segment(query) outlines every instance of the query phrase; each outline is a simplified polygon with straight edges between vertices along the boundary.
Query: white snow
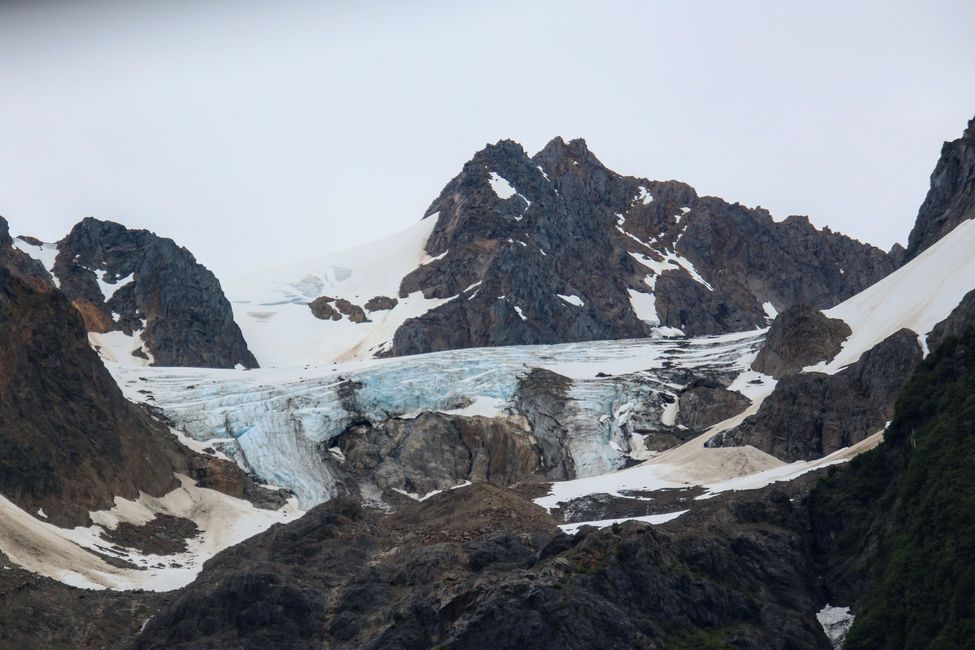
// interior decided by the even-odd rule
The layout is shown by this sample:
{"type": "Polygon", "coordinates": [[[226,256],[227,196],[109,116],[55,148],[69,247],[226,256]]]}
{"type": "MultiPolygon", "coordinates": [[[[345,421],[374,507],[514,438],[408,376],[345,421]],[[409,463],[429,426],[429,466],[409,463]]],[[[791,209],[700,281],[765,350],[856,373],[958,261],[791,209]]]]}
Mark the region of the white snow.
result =
{"type": "Polygon", "coordinates": [[[849,607],[836,607],[826,604],[816,615],[818,621],[822,627],[825,634],[832,644],[835,650],[840,650],[843,645],[855,619],[855,615],[851,612],[849,607]]]}
{"type": "Polygon", "coordinates": [[[697,282],[703,285],[710,291],[714,291],[713,287],[704,279],[689,260],[671,251],[661,252],[653,251],[664,258],[661,262],[641,253],[629,253],[635,260],[655,273],[644,280],[651,288],[655,288],[656,277],[668,270],[675,270],[682,268],[697,282]]]}
{"type": "Polygon", "coordinates": [[[638,292],[628,288],[628,292],[631,306],[638,319],[654,327],[661,325],[655,309],[655,294],[647,292],[638,292]]]}
{"type": "Polygon", "coordinates": [[[647,188],[641,185],[638,189],[638,193],[634,200],[635,201],[639,200],[644,205],[649,205],[653,200],[652,196],[647,188]]]}
{"type": "Polygon", "coordinates": [[[99,269],[94,271],[98,285],[105,301],[108,302],[118,290],[132,282],[133,274],[130,274],[113,282],[108,282],[105,278],[107,271],[99,269]]]}
{"type": "Polygon", "coordinates": [[[968,292],[975,288],[975,220],[967,220],[904,266],[872,286],[824,313],[829,317],[843,319],[850,327],[853,333],[845,342],[842,349],[832,361],[808,367],[804,370],[832,374],[857,361],[861,355],[901,328],[911,329],[923,339],[937,323],[945,319],[968,292]]]}
{"type": "Polygon", "coordinates": [[[569,295],[555,294],[562,300],[571,305],[578,307],[584,307],[585,303],[579,296],[575,295],[569,295]]]}
{"type": "Polygon", "coordinates": [[[447,251],[435,258],[425,253],[425,245],[438,219],[438,213],[433,213],[408,229],[389,237],[367,245],[315,259],[255,273],[225,284],[225,291],[232,305],[235,317],[251,350],[263,367],[366,359],[387,348],[397,328],[409,318],[418,317],[450,299],[426,299],[419,290],[403,298],[399,294],[400,283],[404,277],[422,265],[441,258],[447,251]],[[395,309],[369,313],[372,322],[357,324],[346,319],[323,321],[315,318],[307,304],[321,295],[346,299],[360,307],[372,297],[383,295],[398,298],[395,309]]]}
{"type": "Polygon", "coordinates": [[[550,181],[550,179],[546,172],[544,170],[540,165],[536,165],[536,167],[541,174],[542,174],[546,181],[550,181]]]}
{"type": "Polygon", "coordinates": [[[774,306],[770,301],[765,301],[762,306],[768,320],[771,321],[775,319],[778,313],[774,306]]]}
{"type": "Polygon", "coordinates": [[[683,510],[675,512],[655,515],[642,516],[582,522],[577,522],[559,525],[560,530],[568,534],[575,534],[582,526],[594,526],[600,528],[605,528],[610,526],[628,521],[639,521],[655,525],[659,525],[671,521],[689,511],[683,510]]]}
{"type": "Polygon", "coordinates": [[[527,321],[527,317],[525,316],[521,307],[516,305],[514,309],[518,315],[523,321],[527,321]]]}
{"type": "Polygon", "coordinates": [[[58,249],[57,244],[43,243],[38,246],[33,245],[18,237],[13,239],[13,246],[31,257],[39,261],[50,274],[56,287],[60,286],[59,281],[54,275],[53,271],[55,260],[58,254],[58,249]]]}
{"type": "Polygon", "coordinates": [[[493,190],[498,197],[503,200],[510,198],[518,193],[517,192],[510,182],[495,172],[491,171],[490,174],[489,182],[493,190]]]}

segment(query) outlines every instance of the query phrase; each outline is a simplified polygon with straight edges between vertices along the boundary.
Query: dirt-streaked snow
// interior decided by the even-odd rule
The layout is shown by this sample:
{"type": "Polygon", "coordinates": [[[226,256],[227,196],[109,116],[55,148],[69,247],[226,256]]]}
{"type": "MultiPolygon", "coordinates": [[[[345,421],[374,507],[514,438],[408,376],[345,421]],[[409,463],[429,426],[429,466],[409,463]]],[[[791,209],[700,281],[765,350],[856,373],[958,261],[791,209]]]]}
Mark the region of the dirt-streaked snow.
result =
{"type": "Polygon", "coordinates": [[[198,575],[204,562],[220,551],[265,530],[275,523],[291,521],[303,514],[293,501],[279,511],[259,510],[248,502],[209,489],[199,488],[188,477],[178,476],[182,486],[158,499],[144,494],[134,501],[116,497],[116,506],[110,510],[94,512],[91,516],[94,526],[65,529],[32,517],[5,498],[0,496],[0,549],[14,562],[25,569],[74,586],[91,589],[144,589],[154,591],[167,591],[187,585],[198,575]],[[146,555],[135,552],[120,552],[113,543],[99,537],[103,529],[112,529],[122,521],[140,525],[154,518],[158,513],[190,519],[202,530],[201,534],[187,543],[188,551],[170,556],[146,555]],[[109,564],[95,553],[112,556],[134,564],[137,568],[120,568],[109,564]]]}

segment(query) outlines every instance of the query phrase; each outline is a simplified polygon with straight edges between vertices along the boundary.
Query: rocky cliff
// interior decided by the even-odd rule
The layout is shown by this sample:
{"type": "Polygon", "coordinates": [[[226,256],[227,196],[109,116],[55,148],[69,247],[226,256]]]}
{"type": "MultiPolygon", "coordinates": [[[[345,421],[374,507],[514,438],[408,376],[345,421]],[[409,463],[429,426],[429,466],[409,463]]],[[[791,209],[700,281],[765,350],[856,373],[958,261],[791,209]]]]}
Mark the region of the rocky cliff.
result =
{"type": "Polygon", "coordinates": [[[41,510],[51,522],[61,525],[79,525],[88,523],[88,511],[113,507],[115,496],[137,497],[140,490],[158,496],[175,487],[174,469],[185,467],[186,459],[166,427],[151,419],[145,411],[126,401],[115,382],[89,344],[81,316],[45,276],[44,269],[12,247],[5,221],[0,217],[0,416],[0,493],[32,514],[41,510]]]}
{"type": "MultiPolygon", "coordinates": [[[[86,218],[75,226],[67,236],[56,245],[56,257],[50,270],[64,293],[83,318],[87,330],[94,333],[121,332],[134,338],[135,354],[156,365],[231,368],[237,365],[256,367],[257,363],[246,344],[216,277],[196,260],[190,252],[172,241],[144,230],[133,230],[112,222],[86,218]]],[[[29,253],[44,246],[27,237],[19,244],[29,253]]]]}
{"type": "Polygon", "coordinates": [[[941,156],[931,177],[930,189],[919,211],[914,228],[910,234],[905,258],[905,262],[917,256],[963,221],[975,217],[975,118],[972,119],[961,138],[943,144],[941,156]]]}
{"type": "Polygon", "coordinates": [[[605,167],[580,139],[566,143],[558,137],[532,158],[513,141],[502,141],[477,153],[431,205],[426,218],[437,220],[424,250],[434,259],[402,279],[400,297],[420,290],[425,297],[451,300],[403,324],[395,333],[391,356],[452,348],[638,337],[648,335],[653,327],[673,328],[692,335],[738,331],[766,325],[770,308],[781,309],[800,302],[828,308],[880,279],[894,268],[897,260],[881,251],[827,230],[817,230],[802,216],[776,223],[766,211],[699,195],[690,186],[674,181],[654,181],[622,176],[605,167]]]}

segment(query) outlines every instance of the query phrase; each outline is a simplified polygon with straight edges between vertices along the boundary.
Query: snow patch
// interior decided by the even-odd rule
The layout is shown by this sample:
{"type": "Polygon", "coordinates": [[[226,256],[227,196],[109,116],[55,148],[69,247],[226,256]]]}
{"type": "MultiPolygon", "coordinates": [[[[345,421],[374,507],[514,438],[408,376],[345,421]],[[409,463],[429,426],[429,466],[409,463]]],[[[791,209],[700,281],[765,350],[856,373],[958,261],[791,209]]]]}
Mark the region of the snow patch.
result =
{"type": "Polygon", "coordinates": [[[50,274],[56,287],[60,288],[60,281],[54,274],[54,264],[59,251],[57,245],[58,244],[42,243],[38,247],[18,237],[13,239],[13,246],[34,259],[39,261],[50,274]]]}
{"type": "Polygon", "coordinates": [[[640,292],[628,289],[629,298],[632,309],[638,319],[654,327],[660,326],[660,321],[655,309],[655,295],[652,293],[640,292]]]}
{"type": "Polygon", "coordinates": [[[107,271],[99,269],[94,271],[99,288],[106,303],[110,300],[118,290],[132,282],[133,274],[130,274],[113,282],[108,282],[105,278],[107,271]]]}
{"type": "Polygon", "coordinates": [[[671,521],[688,512],[688,509],[670,513],[614,519],[609,519],[593,521],[572,523],[559,525],[560,530],[568,534],[575,534],[582,526],[593,526],[599,528],[605,528],[628,521],[638,521],[648,523],[654,525],[659,525],[671,521]]]}
{"type": "Polygon", "coordinates": [[[825,634],[832,644],[835,650],[840,650],[843,645],[855,619],[855,615],[851,612],[849,607],[836,607],[826,604],[816,615],[817,620],[822,627],[825,634]]]}
{"type": "Polygon", "coordinates": [[[653,197],[647,188],[641,185],[638,189],[638,193],[634,200],[635,201],[640,201],[644,205],[649,205],[653,201],[653,197]]]}
{"type": "Polygon", "coordinates": [[[569,304],[578,307],[584,307],[585,303],[579,296],[575,295],[568,295],[556,294],[560,299],[569,304]]]}
{"type": "Polygon", "coordinates": [[[490,172],[489,182],[492,189],[500,199],[505,200],[513,196],[518,193],[513,186],[504,178],[495,172],[490,172]]]}

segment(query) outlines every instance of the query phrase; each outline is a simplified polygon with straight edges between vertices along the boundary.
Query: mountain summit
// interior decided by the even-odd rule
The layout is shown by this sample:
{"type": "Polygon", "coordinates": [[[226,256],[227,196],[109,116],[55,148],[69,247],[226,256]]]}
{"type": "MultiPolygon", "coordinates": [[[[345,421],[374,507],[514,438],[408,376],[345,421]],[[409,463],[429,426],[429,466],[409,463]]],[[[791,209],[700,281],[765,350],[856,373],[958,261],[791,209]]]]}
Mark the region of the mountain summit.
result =
{"type": "Polygon", "coordinates": [[[479,151],[443,189],[417,226],[378,245],[246,278],[228,287],[237,318],[262,363],[276,365],[311,353],[320,360],[391,356],[473,347],[556,343],[658,336],[717,334],[765,327],[776,312],[797,303],[829,308],[884,277],[898,265],[898,256],[810,224],[806,217],[793,216],[776,223],[767,211],[699,195],[687,184],[622,176],[605,167],[583,141],[555,138],[533,157],[512,140],[502,140],[479,151]],[[281,351],[297,338],[320,340],[291,353],[281,351]]]}

